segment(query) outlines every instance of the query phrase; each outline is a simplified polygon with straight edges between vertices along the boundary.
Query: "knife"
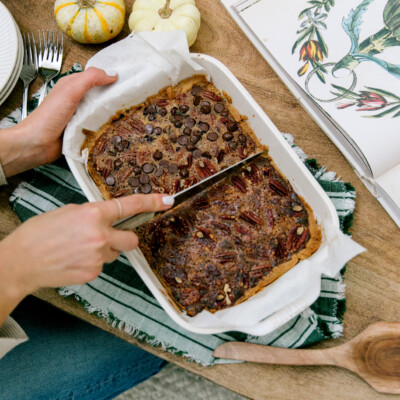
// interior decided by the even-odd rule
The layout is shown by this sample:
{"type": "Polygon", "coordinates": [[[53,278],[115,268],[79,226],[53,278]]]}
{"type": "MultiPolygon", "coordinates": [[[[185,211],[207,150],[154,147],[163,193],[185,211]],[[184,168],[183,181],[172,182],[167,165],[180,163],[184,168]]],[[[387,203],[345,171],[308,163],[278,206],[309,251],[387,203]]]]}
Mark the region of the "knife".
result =
{"type": "MultiPolygon", "coordinates": [[[[173,195],[174,199],[174,203],[173,208],[174,208],[218,182],[235,172],[244,167],[257,158],[266,154],[267,154],[267,151],[261,151],[245,159],[240,161],[225,169],[211,176],[204,179],[198,183],[173,195]]],[[[151,212],[141,213],[118,222],[112,226],[115,228],[121,230],[131,230],[154,218],[158,214],[165,212],[164,210],[160,212],[151,212]]],[[[172,210],[170,209],[166,211],[172,210]]]]}

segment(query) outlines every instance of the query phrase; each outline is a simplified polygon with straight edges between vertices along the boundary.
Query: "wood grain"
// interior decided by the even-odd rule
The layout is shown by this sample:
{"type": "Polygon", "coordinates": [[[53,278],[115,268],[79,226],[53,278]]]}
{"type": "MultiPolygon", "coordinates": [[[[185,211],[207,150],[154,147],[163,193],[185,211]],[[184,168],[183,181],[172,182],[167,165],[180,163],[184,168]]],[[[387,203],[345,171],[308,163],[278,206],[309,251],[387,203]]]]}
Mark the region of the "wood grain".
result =
{"type": "MultiPolygon", "coordinates": [[[[321,343],[314,348],[325,348],[338,345],[351,339],[375,321],[400,321],[399,229],[360,181],[344,157],[309,116],[247,39],[217,0],[196,0],[202,16],[202,23],[197,40],[190,51],[208,54],[217,58],[231,70],[281,131],[292,133],[296,142],[306,153],[355,186],[357,193],[357,205],[351,232],[355,240],[365,247],[368,251],[349,262],[346,273],[347,310],[344,322],[344,337],[321,343]]],[[[399,397],[378,394],[353,373],[334,367],[297,367],[248,364],[236,364],[204,368],[158,349],[139,343],[143,348],[243,395],[252,399],[282,400],[323,398],[327,400],[340,398],[356,400],[389,399],[399,397]]],[[[12,0],[3,0],[22,30],[55,29],[56,25],[53,15],[53,0],[21,0],[17,2],[12,0]]],[[[128,335],[107,325],[104,321],[86,313],[76,301],[62,298],[52,289],[43,289],[35,295],[134,344],[139,344],[128,335]]],[[[0,193],[0,215],[1,221],[0,238],[9,233],[18,226],[18,219],[9,207],[8,199],[12,189],[24,176],[10,179],[11,185],[0,193]]],[[[88,59],[105,45],[82,45],[67,39],[65,45],[64,72],[76,61],[84,65],[88,59]]],[[[22,84],[18,83],[17,87],[0,109],[0,118],[6,116],[22,102],[22,84]]],[[[114,41],[118,40],[130,33],[126,22],[123,32],[114,41]]],[[[38,78],[31,89],[31,94],[40,87],[41,82],[38,78]]],[[[127,11],[131,10],[133,0],[126,0],[127,11]]]]}

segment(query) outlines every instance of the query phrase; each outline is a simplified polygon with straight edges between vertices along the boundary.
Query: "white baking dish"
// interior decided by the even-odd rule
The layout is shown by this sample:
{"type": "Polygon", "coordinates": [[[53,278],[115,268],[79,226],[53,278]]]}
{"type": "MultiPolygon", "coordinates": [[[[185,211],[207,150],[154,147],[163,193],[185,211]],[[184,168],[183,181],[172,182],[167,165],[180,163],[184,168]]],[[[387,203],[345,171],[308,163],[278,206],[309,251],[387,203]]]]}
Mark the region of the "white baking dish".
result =
{"type": "MultiPolygon", "coordinates": [[[[314,211],[323,233],[323,241],[317,252],[312,255],[310,259],[301,262],[283,276],[287,282],[293,277],[291,284],[286,284],[288,297],[282,298],[283,307],[275,307],[274,313],[266,312],[262,309],[252,310],[257,316],[257,323],[250,324],[244,321],[242,326],[237,319],[234,326],[223,321],[219,324],[214,322],[210,327],[205,323],[192,323],[192,319],[176,308],[171,300],[165,293],[165,289],[152,271],[139,249],[125,254],[159,303],[173,320],[182,327],[190,331],[203,334],[212,334],[226,331],[235,330],[255,335],[262,335],[270,332],[281,326],[314,302],[319,297],[321,273],[333,276],[337,271],[327,270],[322,266],[315,268],[315,262],[326,257],[328,251],[325,228],[328,226],[337,229],[339,225],[337,214],[332,203],[326,194],[285,140],[275,126],[242,85],[226,67],[216,59],[206,55],[198,54],[191,54],[191,58],[203,67],[217,88],[226,92],[232,97],[233,105],[238,109],[240,113],[248,116],[248,122],[262,143],[269,147],[270,154],[281,171],[289,180],[297,193],[305,199],[314,211]],[[303,267],[311,259],[315,261],[310,267],[303,267]],[[302,267],[305,271],[300,273],[302,267]]],[[[67,161],[71,170],[86,196],[91,201],[97,201],[102,199],[99,191],[86,171],[84,164],[67,156],[67,161]]],[[[241,307],[245,304],[255,304],[254,299],[267,289],[273,292],[280,285],[281,277],[255,296],[243,303],[231,308],[241,307]]],[[[97,128],[101,127],[102,121],[97,128]]]]}

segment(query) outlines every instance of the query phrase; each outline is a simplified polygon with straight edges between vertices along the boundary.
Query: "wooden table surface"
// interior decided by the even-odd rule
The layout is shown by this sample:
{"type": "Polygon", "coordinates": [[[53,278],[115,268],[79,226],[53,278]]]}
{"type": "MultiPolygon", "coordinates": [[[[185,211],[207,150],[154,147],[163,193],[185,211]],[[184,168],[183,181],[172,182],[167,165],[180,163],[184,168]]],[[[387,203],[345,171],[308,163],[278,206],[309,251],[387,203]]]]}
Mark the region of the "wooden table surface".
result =
{"type": "MultiPolygon", "coordinates": [[[[346,273],[347,310],[344,320],[344,334],[342,338],[324,342],[314,347],[323,348],[338,345],[352,338],[374,321],[400,321],[399,229],[354,173],[348,162],[309,116],[247,39],[217,0],[196,0],[202,16],[202,23],[197,40],[190,50],[214,56],[226,65],[242,83],[281,131],[292,133],[296,142],[306,153],[355,186],[357,193],[357,203],[351,232],[355,240],[366,248],[367,252],[349,261],[346,273]]],[[[54,289],[42,289],[35,295],[60,308],[180,366],[252,399],[337,399],[393,399],[398,397],[376,393],[364,382],[351,372],[333,367],[302,367],[270,366],[255,364],[235,364],[205,368],[153,347],[140,343],[128,335],[107,325],[104,321],[86,313],[76,301],[60,297],[54,289]]],[[[13,15],[22,31],[56,28],[53,12],[53,0],[2,0],[13,15]]],[[[17,227],[19,220],[9,207],[8,198],[13,188],[24,176],[10,179],[10,185],[0,193],[0,239],[17,227]]],[[[105,45],[82,45],[66,39],[63,71],[69,69],[75,61],[83,64],[105,45]]],[[[0,108],[0,118],[6,116],[21,103],[23,85],[19,82],[12,94],[0,108]]],[[[126,19],[124,30],[117,39],[121,39],[129,33],[126,19]]],[[[38,78],[31,88],[31,93],[40,87],[41,82],[38,78]]],[[[131,11],[133,0],[125,0],[127,11],[131,11]]]]}

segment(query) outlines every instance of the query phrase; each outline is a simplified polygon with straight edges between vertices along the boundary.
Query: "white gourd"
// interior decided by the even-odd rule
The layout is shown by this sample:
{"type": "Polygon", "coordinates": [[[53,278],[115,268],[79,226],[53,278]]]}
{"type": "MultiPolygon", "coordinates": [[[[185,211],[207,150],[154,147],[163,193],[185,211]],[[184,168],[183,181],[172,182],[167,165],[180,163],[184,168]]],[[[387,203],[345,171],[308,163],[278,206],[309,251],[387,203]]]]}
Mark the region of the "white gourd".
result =
{"type": "Polygon", "coordinates": [[[176,30],[184,30],[186,34],[189,46],[193,44],[196,39],[198,31],[200,27],[200,13],[195,4],[195,0],[136,0],[133,5],[132,12],[129,19],[129,26],[131,30],[136,32],[145,31],[151,31],[164,32],[176,30]]]}

